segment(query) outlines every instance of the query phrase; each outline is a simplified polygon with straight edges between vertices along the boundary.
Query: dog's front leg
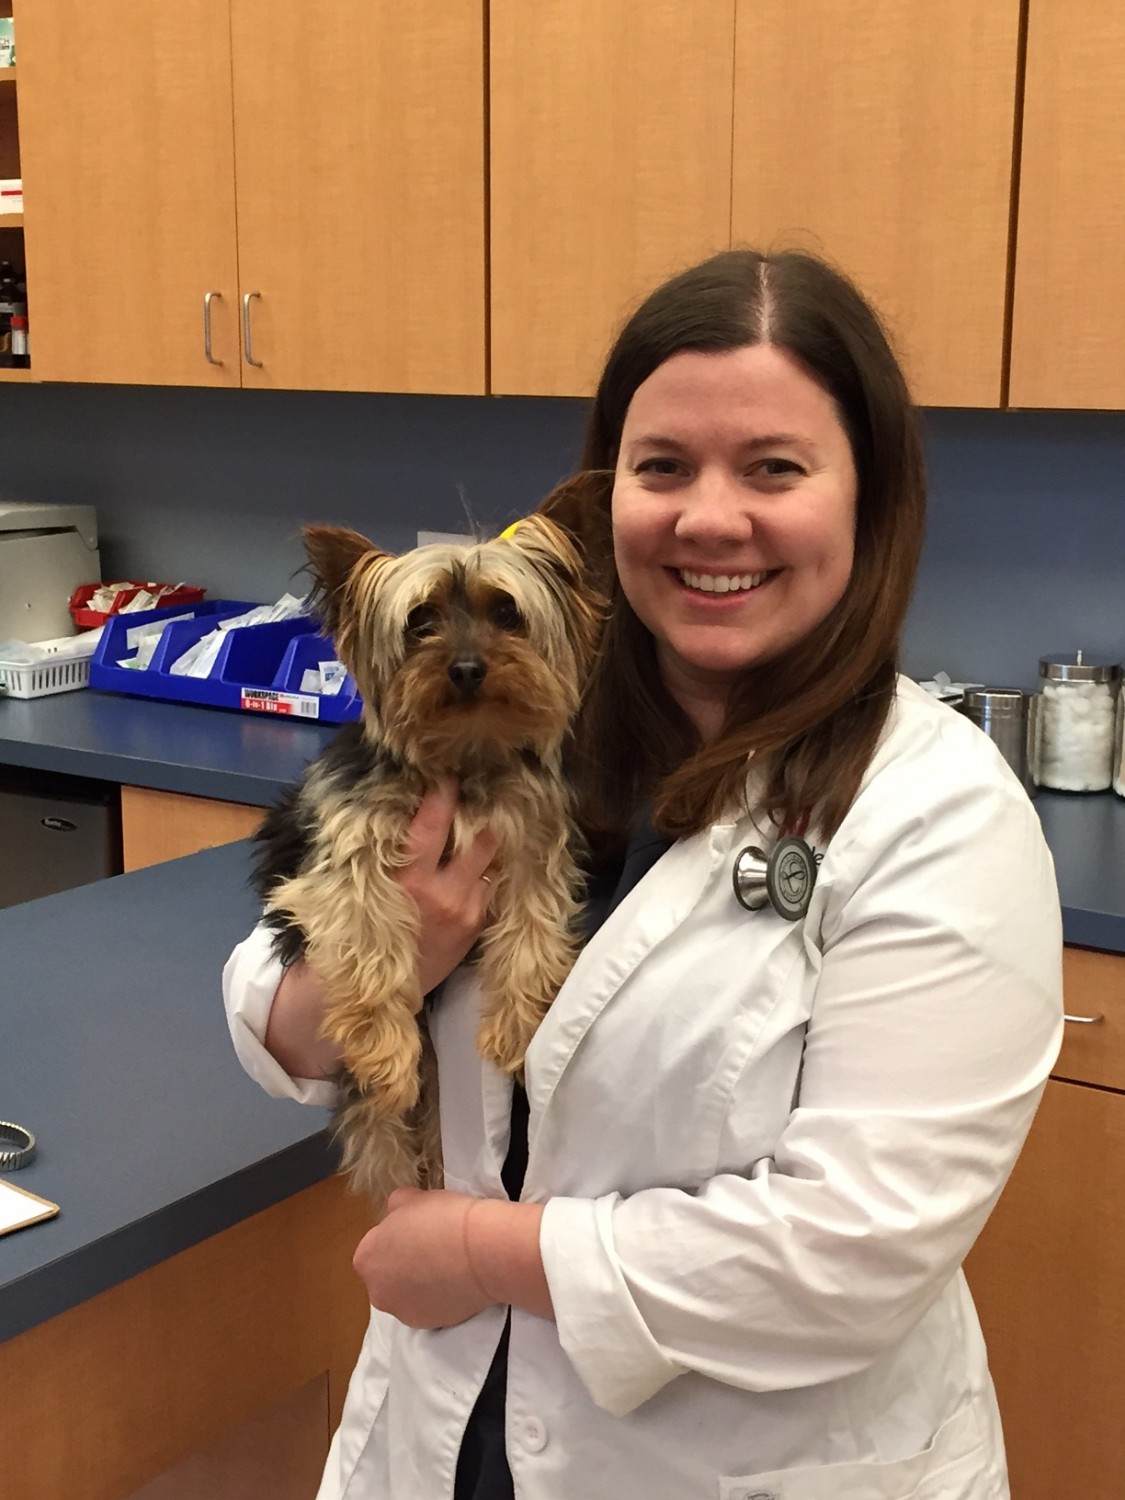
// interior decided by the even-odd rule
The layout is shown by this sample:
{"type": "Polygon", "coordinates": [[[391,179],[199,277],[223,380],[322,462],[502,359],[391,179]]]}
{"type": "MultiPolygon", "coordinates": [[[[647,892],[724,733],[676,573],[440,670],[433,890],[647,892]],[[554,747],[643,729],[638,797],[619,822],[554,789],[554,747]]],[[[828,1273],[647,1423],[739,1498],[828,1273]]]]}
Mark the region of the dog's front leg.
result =
{"type": "Polygon", "coordinates": [[[578,945],[575,937],[577,872],[568,856],[545,863],[522,858],[504,865],[493,900],[494,916],[482,940],[479,969],[482,998],[482,1016],[478,1036],[479,1051],[505,1071],[522,1076],[525,1053],[541,1021],[573,965],[578,945]]]}
{"type": "Polygon", "coordinates": [[[418,916],[416,906],[393,879],[356,881],[354,872],[319,866],[282,884],[273,895],[272,904],[292,917],[305,932],[307,961],[325,985],[328,1001],[321,1032],[340,1049],[342,1063],[358,1093],[376,1116],[402,1117],[418,1102],[420,1047],[417,1018],[422,999],[418,976],[418,916]]]}

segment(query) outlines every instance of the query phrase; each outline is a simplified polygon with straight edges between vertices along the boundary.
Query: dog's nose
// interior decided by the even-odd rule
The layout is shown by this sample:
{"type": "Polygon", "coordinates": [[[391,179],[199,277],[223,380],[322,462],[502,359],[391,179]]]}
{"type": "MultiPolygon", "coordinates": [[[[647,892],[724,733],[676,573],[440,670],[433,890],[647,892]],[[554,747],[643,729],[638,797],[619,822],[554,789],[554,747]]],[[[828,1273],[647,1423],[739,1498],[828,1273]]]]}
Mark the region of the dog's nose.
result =
{"type": "Polygon", "coordinates": [[[449,665],[448,674],[455,687],[466,696],[472,696],[479,690],[487,672],[486,662],[476,657],[456,660],[449,665]]]}

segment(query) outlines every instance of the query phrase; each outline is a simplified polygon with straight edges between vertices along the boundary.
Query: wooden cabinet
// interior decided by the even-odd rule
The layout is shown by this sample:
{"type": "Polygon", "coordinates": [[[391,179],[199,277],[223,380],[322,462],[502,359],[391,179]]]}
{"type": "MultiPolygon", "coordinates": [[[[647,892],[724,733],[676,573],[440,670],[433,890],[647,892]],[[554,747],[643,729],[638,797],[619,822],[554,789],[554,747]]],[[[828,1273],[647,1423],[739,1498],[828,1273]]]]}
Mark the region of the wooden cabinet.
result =
{"type": "Polygon", "coordinates": [[[355,1246],[374,1220],[372,1209],[337,1177],[314,1185],[0,1345],[0,1373],[5,1389],[6,1444],[1,1492],[9,1500],[125,1500],[294,1500],[315,1490],[369,1315],[367,1298],[349,1263],[355,1246]]]}
{"type": "Polygon", "coordinates": [[[849,0],[843,7],[818,0],[739,0],[735,84],[732,234],[734,244],[807,249],[826,256],[852,277],[883,314],[918,401],[923,405],[997,407],[1002,399],[1008,245],[1021,10],[1019,0],[849,0]]]}
{"type": "Polygon", "coordinates": [[[490,0],[491,184],[491,389],[498,394],[585,395],[592,390],[615,329],[642,295],[671,273],[728,246],[735,0],[616,0],[611,6],[597,0],[490,0]]]}
{"type": "Polygon", "coordinates": [[[1125,1463],[1125,1194],[1125,957],[1072,949],[1066,953],[1066,1001],[1068,1013],[1101,1020],[1068,1023],[1063,1050],[1024,1150],[1000,1202],[965,1266],[980,1316],[1002,1412],[1014,1500],[1057,1500],[1061,1496],[1082,1496],[1084,1500],[1120,1500],[1125,1463]]]}
{"type": "Polygon", "coordinates": [[[843,9],[813,0],[739,0],[735,3],[626,0],[609,8],[594,0],[491,0],[491,196],[492,388],[499,393],[587,394],[617,322],[665,275],[730,244],[814,249],[842,266],[885,313],[919,398],[925,404],[1000,405],[1002,392],[1013,138],[1019,53],[1020,0],[851,0],[843,9]]]}
{"type": "Polygon", "coordinates": [[[465,393],[484,391],[484,239],[483,0],[349,0],[316,12],[291,0],[120,0],[108,14],[79,0],[16,0],[19,56],[27,108],[22,113],[29,274],[34,285],[36,374],[45,379],[169,384],[465,393]],[[205,350],[205,299],[210,292],[210,359],[205,350]]]}
{"type": "Polygon", "coordinates": [[[1122,104],[1125,75],[1125,10],[1118,0],[1030,0],[1018,222],[1016,236],[1010,396],[1012,406],[1039,407],[1125,408],[1125,306],[1121,270],[1125,254],[1125,127],[1122,104]]]}
{"type": "Polygon", "coordinates": [[[124,785],[121,789],[123,867],[126,872],[251,836],[261,821],[265,811],[259,807],[124,785]]]}

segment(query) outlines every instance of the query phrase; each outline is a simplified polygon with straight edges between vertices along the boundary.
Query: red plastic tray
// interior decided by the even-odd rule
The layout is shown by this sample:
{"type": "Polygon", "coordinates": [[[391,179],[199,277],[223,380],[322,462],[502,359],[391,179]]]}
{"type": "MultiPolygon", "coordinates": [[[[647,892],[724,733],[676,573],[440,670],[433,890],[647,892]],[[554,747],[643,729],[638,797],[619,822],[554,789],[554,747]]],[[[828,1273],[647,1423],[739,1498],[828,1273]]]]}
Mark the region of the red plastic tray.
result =
{"type": "MultiPolygon", "coordinates": [[[[107,612],[93,610],[86,607],[93,595],[102,585],[94,583],[79,586],[72,595],[69,602],[69,611],[76,627],[91,629],[103,625],[109,617],[120,612],[121,607],[133,599],[142,589],[150,589],[155,585],[150,581],[127,580],[127,586],[121,589],[111,610],[107,612]]],[[[205,597],[206,589],[186,585],[161,596],[157,607],[161,609],[200,602],[205,597]]]]}

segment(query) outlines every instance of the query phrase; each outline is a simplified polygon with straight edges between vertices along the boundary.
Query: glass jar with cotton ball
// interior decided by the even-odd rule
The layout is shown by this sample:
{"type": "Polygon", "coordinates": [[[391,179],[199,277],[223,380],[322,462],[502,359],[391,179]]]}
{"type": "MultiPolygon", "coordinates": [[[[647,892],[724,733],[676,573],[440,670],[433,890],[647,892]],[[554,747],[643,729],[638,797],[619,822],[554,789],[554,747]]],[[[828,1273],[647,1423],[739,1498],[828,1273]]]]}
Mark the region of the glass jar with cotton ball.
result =
{"type": "Polygon", "coordinates": [[[1089,661],[1081,649],[1073,654],[1040,659],[1039,667],[1042,695],[1036,779],[1041,786],[1066,791],[1093,792],[1109,789],[1114,779],[1114,758],[1116,715],[1121,685],[1121,663],[1089,661]]]}

